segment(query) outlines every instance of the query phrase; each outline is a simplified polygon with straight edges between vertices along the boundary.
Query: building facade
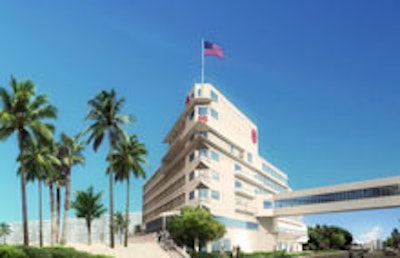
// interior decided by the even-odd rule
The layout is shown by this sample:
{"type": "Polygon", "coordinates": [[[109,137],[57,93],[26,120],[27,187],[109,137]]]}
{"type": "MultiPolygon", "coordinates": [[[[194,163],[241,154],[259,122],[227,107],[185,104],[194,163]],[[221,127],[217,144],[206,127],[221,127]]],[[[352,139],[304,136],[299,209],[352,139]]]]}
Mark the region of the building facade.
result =
{"type": "Polygon", "coordinates": [[[210,84],[195,84],[186,98],[186,106],[163,141],[170,146],[161,161],[161,165],[144,186],[143,193],[143,223],[147,232],[155,232],[166,226],[164,217],[172,213],[176,213],[182,206],[201,206],[209,210],[213,216],[226,226],[227,232],[223,238],[211,244],[210,249],[218,250],[222,244],[228,249],[238,245],[246,252],[273,250],[282,250],[297,251],[301,250],[302,243],[307,241],[307,228],[302,222],[301,217],[283,217],[277,218],[265,216],[266,206],[266,200],[272,199],[275,194],[290,191],[287,180],[287,175],[278,168],[259,155],[258,142],[258,127],[216,89],[210,84]],[[263,217],[259,216],[262,211],[263,217]]]}

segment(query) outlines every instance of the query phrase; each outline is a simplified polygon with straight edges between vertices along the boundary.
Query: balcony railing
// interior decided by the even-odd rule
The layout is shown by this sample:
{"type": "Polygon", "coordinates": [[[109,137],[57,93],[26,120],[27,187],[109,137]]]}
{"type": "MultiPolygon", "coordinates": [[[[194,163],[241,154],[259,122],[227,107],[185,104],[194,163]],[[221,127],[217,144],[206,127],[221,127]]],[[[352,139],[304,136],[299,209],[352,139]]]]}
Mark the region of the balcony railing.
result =
{"type": "Polygon", "coordinates": [[[255,193],[251,189],[244,187],[236,187],[235,189],[235,193],[242,196],[253,199],[255,198],[255,193]]]}

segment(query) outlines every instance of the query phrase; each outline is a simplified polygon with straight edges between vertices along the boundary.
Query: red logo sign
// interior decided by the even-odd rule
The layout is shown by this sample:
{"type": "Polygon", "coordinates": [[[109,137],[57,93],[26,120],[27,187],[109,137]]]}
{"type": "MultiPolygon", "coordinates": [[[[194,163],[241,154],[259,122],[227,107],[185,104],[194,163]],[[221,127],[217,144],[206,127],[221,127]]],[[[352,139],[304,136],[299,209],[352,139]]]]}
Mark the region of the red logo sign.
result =
{"type": "Polygon", "coordinates": [[[256,144],[257,142],[257,133],[255,129],[252,129],[251,132],[251,137],[253,144],[256,144]]]}
{"type": "Polygon", "coordinates": [[[199,116],[198,120],[204,123],[207,123],[208,119],[207,116],[203,115],[199,116]]]}

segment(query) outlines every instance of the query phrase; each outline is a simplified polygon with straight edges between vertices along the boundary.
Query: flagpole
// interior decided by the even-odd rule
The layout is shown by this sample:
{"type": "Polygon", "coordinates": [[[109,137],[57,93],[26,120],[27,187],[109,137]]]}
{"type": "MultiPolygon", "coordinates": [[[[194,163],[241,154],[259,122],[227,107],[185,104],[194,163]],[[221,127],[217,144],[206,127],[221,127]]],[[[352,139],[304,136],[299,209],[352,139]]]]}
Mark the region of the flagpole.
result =
{"type": "Polygon", "coordinates": [[[201,83],[203,86],[204,82],[204,40],[205,39],[201,38],[201,83]]]}

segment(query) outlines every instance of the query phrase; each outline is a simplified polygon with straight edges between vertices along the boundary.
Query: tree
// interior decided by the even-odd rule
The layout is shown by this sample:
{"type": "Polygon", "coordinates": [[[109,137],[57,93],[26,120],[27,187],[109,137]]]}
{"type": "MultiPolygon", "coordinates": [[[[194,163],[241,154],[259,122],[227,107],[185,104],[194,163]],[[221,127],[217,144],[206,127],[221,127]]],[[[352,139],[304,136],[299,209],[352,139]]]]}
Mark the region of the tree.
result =
{"type": "Polygon", "coordinates": [[[207,242],[216,240],[222,237],[226,232],[225,226],[214,218],[212,216],[210,212],[201,207],[185,207],[181,209],[180,216],[176,216],[172,217],[169,223],[168,227],[171,235],[174,240],[179,244],[185,245],[196,249],[195,246],[198,241],[199,249],[204,246],[205,246],[207,242]]]}
{"type": "MultiPolygon", "coordinates": [[[[61,161],[65,184],[64,216],[61,240],[61,244],[65,245],[67,240],[68,215],[70,202],[71,173],[72,166],[79,164],[83,165],[85,161],[82,151],[84,150],[84,144],[78,141],[78,136],[71,137],[64,133],[61,133],[61,141],[58,147],[58,155],[61,161]]],[[[57,191],[57,199],[59,204],[59,191],[57,191]]],[[[59,225],[59,221],[57,224],[59,225]]]]}
{"type": "Polygon", "coordinates": [[[12,232],[9,224],[8,224],[4,222],[3,222],[1,223],[0,224],[0,237],[3,237],[3,244],[6,244],[6,237],[12,232]]]}
{"type": "MultiPolygon", "coordinates": [[[[92,108],[91,109],[85,119],[93,122],[82,134],[90,133],[87,142],[89,143],[93,142],[93,149],[97,151],[107,133],[110,150],[110,152],[120,138],[127,134],[121,126],[133,120],[130,116],[119,115],[119,113],[125,100],[123,98],[117,99],[115,91],[111,90],[108,92],[103,90],[92,99],[88,101],[88,105],[92,108]]],[[[114,232],[114,226],[113,219],[114,215],[113,190],[113,177],[112,173],[109,173],[109,202],[110,220],[109,222],[110,232],[114,232]]],[[[110,234],[110,247],[114,249],[114,234],[110,234]]]]}
{"type": "MultiPolygon", "coordinates": [[[[50,118],[56,118],[57,111],[55,107],[49,104],[46,95],[35,95],[35,85],[29,80],[17,82],[15,78],[11,77],[10,83],[11,93],[4,88],[0,87],[0,98],[3,107],[0,110],[0,140],[4,140],[8,138],[16,131],[19,150],[19,155],[22,156],[28,139],[34,135],[40,139],[52,140],[53,134],[53,126],[43,121],[50,118]]],[[[21,170],[20,176],[21,182],[21,191],[23,223],[23,233],[24,245],[29,245],[28,219],[26,197],[26,192],[25,171],[21,170]]],[[[20,160],[21,164],[24,161],[20,160]]]]}
{"type": "Polygon", "coordinates": [[[42,206],[42,183],[46,178],[50,174],[54,174],[55,169],[59,162],[52,149],[52,143],[48,143],[44,141],[39,142],[37,139],[33,138],[29,140],[29,144],[26,146],[25,150],[18,159],[22,162],[21,165],[20,171],[25,171],[26,181],[33,181],[37,180],[38,184],[38,198],[39,220],[39,246],[42,247],[43,245],[43,229],[42,206]]]}
{"type": "Polygon", "coordinates": [[[118,233],[119,235],[120,240],[120,244],[122,244],[122,235],[124,228],[125,224],[125,220],[123,216],[122,212],[116,212],[114,215],[114,233],[118,233]]]}
{"type": "Polygon", "coordinates": [[[386,246],[394,248],[400,248],[400,234],[398,229],[396,228],[394,228],[391,233],[391,234],[384,242],[384,246],[386,246]]]}
{"type": "Polygon", "coordinates": [[[309,227],[308,230],[309,241],[304,245],[305,249],[314,250],[342,249],[345,249],[348,245],[352,243],[353,239],[351,233],[344,229],[339,227],[323,225],[324,226],[317,225],[314,227],[309,227]]]}
{"type": "Polygon", "coordinates": [[[126,202],[125,224],[124,237],[124,246],[127,247],[128,241],[129,216],[130,184],[130,179],[131,171],[135,178],[141,177],[145,178],[145,172],[142,165],[147,163],[146,159],[147,151],[144,145],[138,139],[136,135],[132,135],[131,137],[127,137],[122,140],[116,144],[108,158],[109,164],[108,173],[114,173],[116,181],[127,181],[126,194],[127,195],[126,202]]]}
{"type": "Polygon", "coordinates": [[[75,194],[75,200],[71,202],[71,206],[76,212],[76,216],[80,218],[84,218],[86,223],[87,229],[87,233],[88,245],[91,245],[91,224],[94,218],[98,218],[104,214],[106,210],[104,206],[101,202],[102,192],[95,193],[91,185],[86,191],[77,191],[75,194]]]}

